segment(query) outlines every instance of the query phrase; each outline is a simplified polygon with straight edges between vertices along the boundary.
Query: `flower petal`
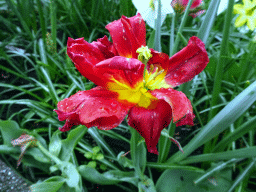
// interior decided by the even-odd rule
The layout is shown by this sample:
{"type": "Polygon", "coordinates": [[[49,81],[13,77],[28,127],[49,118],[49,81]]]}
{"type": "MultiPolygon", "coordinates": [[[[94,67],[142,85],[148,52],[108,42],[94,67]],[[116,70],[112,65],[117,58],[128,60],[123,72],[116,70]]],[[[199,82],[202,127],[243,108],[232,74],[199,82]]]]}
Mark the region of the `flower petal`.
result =
{"type": "Polygon", "coordinates": [[[244,15],[239,15],[236,20],[235,22],[235,26],[238,27],[240,27],[244,25],[247,21],[247,17],[244,15]]]}
{"type": "Polygon", "coordinates": [[[114,45],[120,56],[123,56],[129,58],[137,58],[138,54],[137,55],[136,50],[142,46],[146,46],[146,32],[145,23],[140,14],[138,13],[137,15],[130,18],[128,18],[124,16],[120,19],[112,22],[106,26],[106,29],[108,29],[112,38],[114,45]]]}
{"type": "Polygon", "coordinates": [[[169,67],[169,56],[166,54],[161,52],[155,51],[155,50],[151,48],[152,49],[150,49],[152,56],[148,62],[147,69],[148,67],[148,71],[149,69],[151,64],[159,66],[161,66],[161,68],[167,70],[169,67]]]}
{"type": "MultiPolygon", "coordinates": [[[[173,0],[172,3],[175,4],[180,4],[184,6],[185,9],[188,4],[189,0],[173,0]]],[[[202,4],[202,0],[193,0],[193,2],[190,8],[191,9],[193,9],[201,5],[202,4]]]]}
{"type": "MultiPolygon", "coordinates": [[[[218,8],[217,15],[221,14],[221,13],[227,9],[228,5],[228,0],[221,0],[218,8]]],[[[234,10],[235,8],[236,4],[235,6],[234,4],[234,10]]],[[[236,3],[238,0],[235,0],[236,3]]]]}
{"type": "MultiPolygon", "coordinates": [[[[158,1],[142,0],[144,1],[132,0],[133,3],[137,10],[142,16],[143,18],[146,22],[151,28],[155,28],[155,21],[157,17],[158,5],[158,1]]],[[[170,4],[170,1],[162,0],[161,3],[161,27],[163,23],[167,14],[175,12],[170,4]]]]}
{"type": "Polygon", "coordinates": [[[90,43],[86,42],[83,38],[76,39],[68,38],[67,47],[67,53],[68,55],[74,63],[79,72],[84,76],[95,83],[97,85],[100,80],[101,79],[97,76],[97,72],[93,69],[94,65],[105,59],[110,58],[116,55],[117,53],[112,44],[108,40],[106,36],[97,40],[97,42],[90,43]]]}
{"type": "MultiPolygon", "coordinates": [[[[194,0],[190,8],[190,9],[194,9],[194,8],[198,7],[203,3],[202,0],[194,0]]],[[[188,4],[188,3],[187,2],[187,4],[188,4]]]]}
{"type": "Polygon", "coordinates": [[[62,128],[58,128],[62,131],[66,131],[70,130],[73,125],[83,124],[89,128],[95,126],[96,126],[100,129],[108,130],[113,128],[119,125],[123,120],[132,106],[123,104],[117,101],[117,94],[109,91],[99,86],[87,91],[80,91],[70,97],[63,100],[59,102],[57,106],[59,110],[53,110],[57,112],[60,121],[66,120],[65,124],[62,128]]]}
{"type": "Polygon", "coordinates": [[[205,10],[201,10],[199,11],[198,11],[194,13],[190,13],[189,15],[194,18],[195,18],[203,14],[204,12],[205,14],[205,10]]]}
{"type": "Polygon", "coordinates": [[[118,81],[120,83],[130,87],[134,87],[139,83],[143,81],[143,75],[144,67],[145,65],[137,59],[121,57],[122,56],[115,56],[115,57],[105,60],[97,64],[95,67],[97,69],[98,75],[99,76],[104,79],[104,82],[101,82],[100,86],[101,85],[105,87],[106,85],[108,89],[113,90],[113,88],[109,87],[109,82],[114,82],[114,83],[118,81]]]}
{"type": "Polygon", "coordinates": [[[105,59],[113,57],[118,55],[118,53],[113,44],[114,43],[112,43],[108,40],[107,36],[102,37],[104,38],[98,38],[96,42],[94,41],[90,44],[92,44],[98,47],[99,50],[104,54],[105,58],[105,59]]]}
{"type": "Polygon", "coordinates": [[[190,39],[187,46],[180,51],[174,55],[169,59],[169,64],[170,66],[167,73],[165,78],[166,82],[174,87],[175,87],[186,82],[191,80],[195,76],[198,74],[205,68],[209,61],[207,53],[205,49],[204,43],[197,37],[194,36],[190,38],[190,39]]]}
{"type": "Polygon", "coordinates": [[[147,148],[150,153],[158,154],[156,146],[160,137],[161,132],[164,128],[168,126],[171,121],[172,112],[171,108],[165,101],[161,100],[153,104],[152,105],[153,108],[146,108],[148,109],[141,107],[134,106],[136,107],[131,108],[130,112],[129,112],[127,120],[129,125],[134,128],[139,132],[141,136],[145,138],[145,143],[146,141],[147,148]]]}
{"type": "Polygon", "coordinates": [[[172,110],[172,114],[173,122],[175,122],[180,121],[175,125],[177,126],[184,125],[186,125],[184,124],[193,126],[193,118],[196,116],[194,116],[192,107],[191,103],[184,93],[173,89],[172,88],[166,89],[160,88],[162,89],[158,89],[151,91],[151,94],[157,98],[165,101],[171,106],[172,110]]]}

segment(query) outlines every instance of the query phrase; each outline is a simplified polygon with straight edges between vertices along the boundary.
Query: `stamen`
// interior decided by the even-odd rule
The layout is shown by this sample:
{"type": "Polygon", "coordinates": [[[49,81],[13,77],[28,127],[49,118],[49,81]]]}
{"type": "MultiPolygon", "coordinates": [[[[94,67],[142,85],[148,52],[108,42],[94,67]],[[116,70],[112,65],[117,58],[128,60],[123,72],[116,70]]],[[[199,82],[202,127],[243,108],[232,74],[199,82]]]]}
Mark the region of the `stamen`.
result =
{"type": "Polygon", "coordinates": [[[164,72],[164,69],[161,70],[157,73],[153,79],[154,81],[156,78],[156,77],[164,72]]]}
{"type": "Polygon", "coordinates": [[[138,60],[139,60],[146,65],[148,61],[152,56],[151,52],[147,46],[141,46],[141,47],[136,50],[136,51],[139,55],[138,56],[138,60]]]}

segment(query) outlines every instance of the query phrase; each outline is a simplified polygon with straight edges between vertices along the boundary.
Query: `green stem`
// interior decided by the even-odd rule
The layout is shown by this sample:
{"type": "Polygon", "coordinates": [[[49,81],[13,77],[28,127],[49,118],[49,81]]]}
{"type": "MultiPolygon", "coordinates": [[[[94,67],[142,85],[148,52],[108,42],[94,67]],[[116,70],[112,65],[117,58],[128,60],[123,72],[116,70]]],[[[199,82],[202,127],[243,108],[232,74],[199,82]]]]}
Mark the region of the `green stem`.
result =
{"type": "Polygon", "coordinates": [[[174,37],[175,23],[175,18],[176,14],[174,13],[173,12],[172,17],[171,31],[170,38],[170,42],[169,53],[170,57],[172,53],[172,49],[174,45],[174,37]]]}
{"type": "MultiPolygon", "coordinates": [[[[189,11],[190,11],[190,8],[192,4],[193,0],[189,0],[189,2],[187,6],[183,17],[179,28],[178,33],[182,34],[182,32],[187,20],[189,11]]],[[[174,45],[171,52],[170,56],[175,55],[173,54],[177,52],[178,45],[180,40],[180,36],[178,35],[177,35],[175,40],[174,45]]]]}
{"type": "Polygon", "coordinates": [[[50,153],[49,151],[45,149],[39,141],[37,141],[37,146],[42,152],[44,154],[48,157],[58,165],[62,164],[62,161],[58,158],[50,153]]]}
{"type": "Polygon", "coordinates": [[[50,3],[51,20],[51,36],[53,44],[53,49],[54,53],[56,53],[57,47],[57,31],[56,12],[57,14],[56,9],[56,7],[55,0],[51,0],[50,3]]]}
{"type": "MultiPolygon", "coordinates": [[[[215,75],[214,84],[213,90],[211,103],[210,106],[211,109],[208,118],[208,122],[217,114],[218,108],[213,108],[214,106],[218,104],[219,96],[219,95],[221,91],[221,86],[224,69],[225,63],[226,65],[226,60],[225,58],[227,54],[228,46],[228,42],[230,30],[231,23],[232,17],[233,8],[234,4],[234,0],[229,0],[227,14],[226,12],[225,20],[224,24],[223,37],[220,50],[219,57],[217,64],[215,75]]],[[[212,149],[213,144],[210,141],[206,143],[204,147],[204,154],[207,153],[209,153],[212,149]]]]}
{"type": "MultiPolygon", "coordinates": [[[[231,23],[232,17],[233,8],[234,4],[234,0],[229,0],[227,13],[226,13],[224,26],[223,35],[223,39],[221,45],[218,62],[217,64],[214,82],[213,92],[212,96],[211,107],[217,105],[221,88],[221,84],[222,80],[224,67],[226,63],[226,59],[225,57],[227,54],[228,46],[228,42],[230,30],[231,23]]],[[[218,108],[210,110],[209,119],[207,120],[210,120],[216,115],[218,108]]]]}
{"type": "Polygon", "coordinates": [[[141,143],[142,139],[142,138],[140,135],[134,128],[130,127],[131,136],[130,145],[131,156],[135,171],[136,176],[142,179],[143,177],[143,173],[145,169],[146,163],[146,149],[143,143],[141,143]]]}
{"type": "Polygon", "coordinates": [[[156,30],[155,34],[155,38],[154,49],[157,51],[161,52],[161,0],[158,0],[158,9],[157,18],[155,22],[155,28],[156,30]]]}
{"type": "MultiPolygon", "coordinates": [[[[161,136],[158,143],[159,154],[158,159],[158,163],[160,163],[165,162],[168,156],[170,150],[171,144],[171,140],[167,137],[163,137],[161,136]]],[[[176,125],[172,122],[171,122],[168,127],[168,135],[172,137],[173,137],[174,133],[175,133],[176,125]]]]}

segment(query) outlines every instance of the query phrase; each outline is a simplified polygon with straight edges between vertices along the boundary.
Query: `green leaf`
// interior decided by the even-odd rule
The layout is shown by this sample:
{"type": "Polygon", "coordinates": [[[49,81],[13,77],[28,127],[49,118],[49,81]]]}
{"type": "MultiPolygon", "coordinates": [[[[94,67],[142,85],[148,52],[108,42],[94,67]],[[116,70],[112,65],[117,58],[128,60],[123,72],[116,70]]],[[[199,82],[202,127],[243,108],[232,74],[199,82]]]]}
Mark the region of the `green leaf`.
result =
{"type": "Polygon", "coordinates": [[[188,164],[201,162],[210,161],[208,162],[224,160],[229,160],[233,158],[252,158],[256,156],[256,146],[254,146],[252,147],[244,148],[235,150],[222,152],[218,153],[209,153],[200,155],[192,156],[189,157],[184,160],[179,162],[181,164],[188,164]]]}
{"type": "Polygon", "coordinates": [[[100,149],[97,145],[96,147],[93,147],[92,151],[93,149],[93,153],[97,153],[101,150],[100,149]]]}
{"type": "Polygon", "coordinates": [[[144,177],[142,181],[138,183],[139,192],[156,192],[155,185],[154,187],[154,182],[150,179],[145,176],[144,177]]]}
{"type": "Polygon", "coordinates": [[[97,145],[106,150],[109,154],[110,155],[114,158],[116,158],[116,156],[114,152],[110,146],[109,148],[109,146],[103,138],[99,133],[99,130],[95,127],[91,127],[93,128],[88,129],[88,133],[93,137],[97,144],[97,145]]]}
{"type": "Polygon", "coordinates": [[[169,169],[169,170],[172,169],[186,170],[202,173],[205,171],[202,169],[200,169],[196,167],[190,166],[179,165],[166,163],[159,163],[149,162],[151,163],[147,163],[147,165],[148,167],[158,169],[158,170],[169,169]]]}
{"type": "MultiPolygon", "coordinates": [[[[212,93],[211,107],[212,107],[218,104],[219,96],[221,88],[222,79],[223,79],[224,66],[226,65],[227,61],[225,57],[228,53],[228,44],[230,33],[231,22],[232,18],[232,14],[234,2],[234,0],[229,0],[228,3],[228,7],[227,12],[225,18],[223,34],[223,38],[221,43],[220,52],[219,50],[218,60],[217,64],[216,69],[214,80],[214,85],[212,93]]],[[[218,111],[219,110],[215,108],[210,111],[208,118],[210,121],[217,113],[218,111]]],[[[208,147],[204,148],[207,149],[207,148],[208,147]]]]}
{"type": "Polygon", "coordinates": [[[83,155],[88,159],[91,159],[93,155],[91,152],[87,152],[83,155]]]}
{"type": "Polygon", "coordinates": [[[18,138],[23,134],[21,133],[27,133],[27,131],[23,129],[20,129],[19,125],[14,121],[10,120],[2,121],[0,119],[0,128],[4,142],[5,145],[8,146],[12,146],[11,141],[18,138]]]}
{"type": "Polygon", "coordinates": [[[2,154],[6,153],[7,154],[15,153],[19,154],[20,152],[21,151],[17,148],[12,147],[5,145],[0,145],[0,153],[2,154]]]}
{"type": "Polygon", "coordinates": [[[50,140],[49,147],[49,152],[54,155],[58,157],[58,156],[60,153],[62,144],[61,140],[59,136],[62,133],[58,130],[56,130],[53,134],[50,140]]]}
{"type": "Polygon", "coordinates": [[[132,172],[113,171],[109,171],[102,174],[97,171],[97,170],[92,168],[85,165],[81,165],[78,169],[82,177],[91,182],[96,183],[102,185],[113,185],[123,181],[131,183],[137,186],[137,178],[134,177],[134,173],[132,172]]]}
{"type": "Polygon", "coordinates": [[[102,154],[98,154],[96,157],[97,160],[100,160],[104,159],[104,155],[102,154]]]}
{"type": "Polygon", "coordinates": [[[212,0],[209,6],[205,15],[205,17],[201,26],[198,32],[197,36],[198,36],[205,44],[208,38],[214,22],[219,5],[220,0],[212,0]]]}
{"type": "Polygon", "coordinates": [[[37,183],[32,185],[29,187],[31,191],[32,192],[54,192],[58,191],[63,184],[64,184],[65,180],[63,177],[57,176],[53,176],[55,177],[50,177],[50,178],[46,180],[41,183],[37,183]]]}
{"type": "Polygon", "coordinates": [[[117,162],[118,160],[119,164],[125,167],[127,167],[131,169],[134,168],[132,161],[126,157],[125,158],[125,154],[123,151],[119,153],[117,157],[117,162]]]}
{"type": "Polygon", "coordinates": [[[76,128],[70,131],[66,139],[61,141],[62,143],[62,149],[59,156],[62,161],[69,161],[69,160],[74,149],[77,144],[87,131],[88,130],[85,126],[81,125],[76,128]]]}
{"type": "Polygon", "coordinates": [[[230,133],[226,136],[219,142],[217,144],[214,148],[213,151],[220,151],[224,149],[229,144],[237,139],[241,137],[245,134],[247,133],[251,130],[255,130],[256,128],[256,117],[252,117],[254,118],[251,118],[243,124],[235,129],[235,131],[230,133]]]}
{"type": "MultiPolygon", "coordinates": [[[[19,138],[22,134],[22,133],[26,133],[28,132],[24,129],[20,129],[18,124],[15,121],[9,120],[5,121],[0,121],[0,129],[4,140],[4,144],[7,146],[12,146],[11,143],[12,140],[19,138]]],[[[32,156],[37,160],[44,163],[50,163],[50,159],[45,156],[39,149],[35,148],[29,148],[26,152],[25,154],[27,155],[31,155],[32,156]]],[[[44,143],[45,145],[45,140],[44,143]]],[[[17,146],[16,148],[18,148],[17,146]]]]}
{"type": "Polygon", "coordinates": [[[132,135],[131,138],[130,143],[132,162],[133,162],[136,174],[138,177],[142,176],[142,175],[144,172],[146,164],[147,159],[146,158],[146,149],[144,143],[139,141],[144,140],[140,135],[134,128],[130,127],[131,135],[132,135]]]}
{"type": "Polygon", "coordinates": [[[210,60],[205,69],[206,71],[210,73],[211,76],[214,76],[215,74],[216,69],[217,57],[213,56],[208,60],[210,60]]]}
{"type": "Polygon", "coordinates": [[[107,169],[107,166],[104,164],[100,164],[100,169],[104,171],[108,170],[107,169]]]}
{"type": "Polygon", "coordinates": [[[95,169],[97,165],[96,162],[97,161],[91,161],[86,165],[88,166],[95,169]]]}
{"type": "Polygon", "coordinates": [[[227,191],[231,185],[231,181],[229,181],[224,177],[221,175],[216,176],[218,177],[211,177],[207,180],[197,185],[194,184],[193,180],[198,177],[200,173],[192,171],[175,169],[177,170],[168,170],[163,173],[160,177],[157,182],[156,187],[157,192],[175,191],[184,192],[205,192],[210,191],[212,192],[227,191]]]}
{"type": "Polygon", "coordinates": [[[130,11],[131,12],[130,10],[132,9],[132,1],[122,0],[120,0],[120,5],[119,3],[120,7],[120,15],[124,15],[128,17],[131,16],[133,15],[130,15],[130,11]]]}
{"type": "Polygon", "coordinates": [[[75,188],[77,192],[82,190],[79,190],[79,185],[80,187],[79,183],[81,180],[80,173],[79,175],[78,171],[75,166],[71,163],[67,162],[63,162],[61,165],[62,176],[66,177],[65,178],[65,180],[68,186],[72,188],[75,188]]]}
{"type": "Polygon", "coordinates": [[[51,163],[51,160],[47,157],[37,148],[29,148],[25,154],[33,156],[36,160],[44,163],[51,163]]]}
{"type": "Polygon", "coordinates": [[[256,81],[248,87],[237,96],[218,113],[208,124],[204,126],[201,130],[183,149],[184,149],[184,153],[178,152],[169,159],[166,161],[171,162],[179,162],[188,156],[196,149],[213,138],[214,137],[226,129],[233,123],[255,102],[256,98],[256,81]]]}

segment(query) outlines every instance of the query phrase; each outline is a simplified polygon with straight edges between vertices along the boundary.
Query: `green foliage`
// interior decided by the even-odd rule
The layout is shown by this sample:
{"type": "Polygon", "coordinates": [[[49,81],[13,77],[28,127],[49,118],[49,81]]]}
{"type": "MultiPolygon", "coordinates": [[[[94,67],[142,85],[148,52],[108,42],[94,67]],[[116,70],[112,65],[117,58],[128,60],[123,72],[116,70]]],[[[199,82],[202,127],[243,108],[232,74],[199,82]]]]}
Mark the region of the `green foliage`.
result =
{"type": "Polygon", "coordinates": [[[222,173],[217,174],[200,183],[201,184],[194,185],[196,184],[192,181],[196,178],[201,174],[193,171],[183,170],[176,169],[178,170],[168,170],[164,172],[158,180],[156,184],[156,187],[157,191],[161,192],[168,191],[179,191],[184,192],[188,190],[192,192],[203,191],[201,192],[211,191],[215,192],[222,191],[227,191],[231,185],[231,182],[230,171],[225,171],[222,173]]]}
{"type": "Polygon", "coordinates": [[[165,53],[174,54],[185,46],[188,39],[195,34],[205,43],[210,61],[205,70],[194,79],[180,86],[178,90],[183,91],[191,101],[195,115],[195,126],[189,128],[184,126],[176,128],[174,123],[164,130],[158,144],[159,157],[147,153],[144,140],[136,130],[129,128],[125,122],[111,131],[99,130],[95,127],[89,129],[81,125],[74,127],[67,133],[63,133],[57,129],[65,123],[59,121],[55,112],[58,101],[68,97],[80,90],[88,90],[94,87],[93,83],[81,76],[66,53],[67,37],[78,38],[82,37],[90,43],[110,33],[104,27],[109,23],[118,19],[123,15],[130,17],[135,15],[137,11],[130,0],[93,0],[83,1],[57,0],[53,1],[37,0],[7,0],[0,3],[0,43],[0,115],[0,147],[1,159],[16,169],[21,151],[24,152],[18,171],[23,177],[35,183],[30,186],[31,191],[97,191],[97,187],[107,185],[122,191],[249,191],[255,188],[255,163],[256,151],[255,140],[256,114],[255,109],[256,91],[256,53],[255,32],[234,28],[233,0],[229,1],[228,9],[216,17],[219,0],[205,0],[206,13],[200,17],[190,18],[188,9],[182,14],[168,15],[166,21],[161,28],[154,30],[147,27],[147,46],[151,48],[155,47],[165,53]],[[12,146],[11,141],[20,137],[24,133],[36,138],[37,146],[28,146],[22,151],[20,146],[12,146]],[[185,153],[179,152],[177,145],[172,145],[170,138],[178,140],[185,153]],[[43,182],[42,177],[46,178],[43,182]]]}

